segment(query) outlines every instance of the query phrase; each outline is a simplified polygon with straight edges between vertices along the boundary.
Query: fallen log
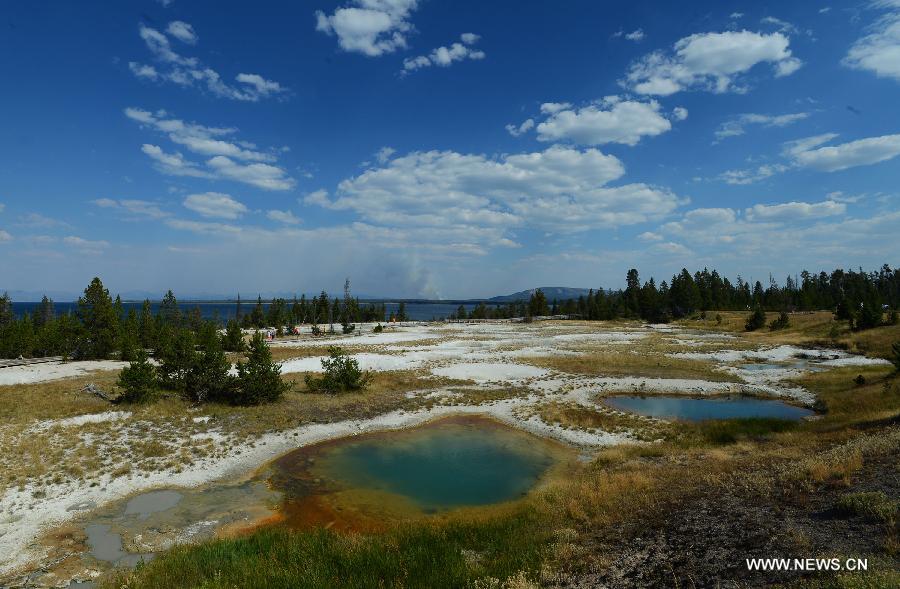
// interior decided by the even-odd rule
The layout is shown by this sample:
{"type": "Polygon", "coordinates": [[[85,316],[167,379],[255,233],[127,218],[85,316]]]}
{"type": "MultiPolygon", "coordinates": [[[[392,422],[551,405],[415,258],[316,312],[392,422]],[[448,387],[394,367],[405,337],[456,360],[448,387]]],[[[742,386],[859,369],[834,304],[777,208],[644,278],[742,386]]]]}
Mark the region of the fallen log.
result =
{"type": "Polygon", "coordinates": [[[92,394],[108,402],[115,402],[115,397],[105,392],[98,387],[93,383],[89,383],[82,388],[81,392],[85,393],[92,394]]]}

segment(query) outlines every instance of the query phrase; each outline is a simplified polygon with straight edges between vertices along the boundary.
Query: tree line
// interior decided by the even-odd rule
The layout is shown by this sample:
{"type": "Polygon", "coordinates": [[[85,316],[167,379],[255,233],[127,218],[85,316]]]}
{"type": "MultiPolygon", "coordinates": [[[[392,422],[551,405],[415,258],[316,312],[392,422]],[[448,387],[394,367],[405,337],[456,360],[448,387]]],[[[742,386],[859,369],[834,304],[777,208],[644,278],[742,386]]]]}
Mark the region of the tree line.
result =
{"type": "MultiPolygon", "coordinates": [[[[782,285],[770,276],[766,287],[759,281],[751,283],[738,276],[735,282],[705,268],[692,274],[685,269],[658,284],[653,277],[642,283],[637,269],[627,271],[625,289],[596,289],[576,299],[549,301],[539,289],[526,300],[493,306],[482,302],[469,312],[461,305],[451,319],[493,319],[561,315],[591,320],[638,318],[652,322],[664,322],[707,311],[734,310],[789,312],[827,309],[858,330],[882,324],[886,308],[888,322],[894,321],[900,304],[900,270],[884,265],[878,271],[870,272],[839,269],[815,274],[804,271],[797,277],[788,276],[782,285]]],[[[75,359],[135,359],[139,350],[150,350],[155,356],[163,353],[191,334],[199,348],[204,333],[217,332],[220,323],[202,318],[199,306],[183,313],[172,290],[168,291],[155,311],[147,299],[139,310],[125,312],[120,296],[113,299],[98,277],[87,286],[72,312],[57,314],[52,300],[45,296],[34,312],[16,318],[8,295],[0,296],[0,358],[59,356],[75,359]]],[[[235,319],[230,320],[221,343],[224,351],[239,351],[244,342],[241,328],[274,328],[281,334],[299,324],[313,325],[313,333],[340,324],[344,333],[353,332],[356,323],[407,319],[405,304],[387,317],[384,303],[363,304],[351,295],[349,279],[345,284],[343,298],[331,297],[324,291],[317,297],[288,300],[276,298],[265,308],[260,297],[251,307],[238,299],[235,319]]]]}
{"type": "MultiPolygon", "coordinates": [[[[888,322],[896,322],[896,311],[900,306],[900,269],[892,269],[886,264],[875,272],[837,270],[815,274],[805,271],[797,277],[788,276],[782,285],[770,276],[766,287],[761,281],[749,282],[738,276],[735,283],[715,271],[705,268],[692,274],[686,269],[659,283],[653,277],[642,283],[637,268],[626,273],[626,288],[616,290],[593,289],[585,296],[562,301],[549,301],[540,289],[533,292],[528,300],[493,306],[481,303],[469,312],[461,305],[451,319],[494,319],[559,315],[590,320],[609,320],[621,318],[639,318],[649,322],[662,323],[708,311],[771,311],[787,313],[797,311],[832,310],[838,320],[847,320],[855,329],[868,329],[884,322],[884,310],[888,310],[888,322]]],[[[776,324],[776,328],[783,326],[783,321],[776,324]]]]}

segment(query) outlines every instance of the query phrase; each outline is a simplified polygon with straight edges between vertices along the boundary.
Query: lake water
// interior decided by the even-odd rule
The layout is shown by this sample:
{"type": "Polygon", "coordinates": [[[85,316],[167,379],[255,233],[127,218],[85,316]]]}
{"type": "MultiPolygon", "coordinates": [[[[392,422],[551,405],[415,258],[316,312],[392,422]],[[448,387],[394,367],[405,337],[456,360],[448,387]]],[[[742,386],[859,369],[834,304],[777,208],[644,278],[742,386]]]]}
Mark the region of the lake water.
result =
{"type": "MultiPolygon", "coordinates": [[[[406,303],[407,316],[411,320],[418,321],[441,320],[456,312],[460,303],[424,302],[406,303]]],[[[188,302],[179,304],[182,313],[187,313],[195,307],[200,307],[202,318],[209,319],[216,319],[223,323],[236,316],[237,305],[233,302],[221,303],[216,302],[204,303],[192,303],[188,302]]],[[[13,311],[18,317],[26,313],[31,314],[41,304],[38,302],[12,302],[13,311]]],[[[56,314],[62,314],[76,310],[78,304],[71,302],[54,302],[56,314]]],[[[143,303],[131,302],[126,302],[122,304],[127,314],[130,309],[140,312],[143,303]]],[[[386,318],[392,312],[396,313],[399,307],[399,303],[393,302],[385,302],[386,318]]],[[[249,314],[255,305],[255,301],[242,301],[242,314],[249,314]]],[[[477,306],[473,303],[465,303],[464,306],[468,313],[477,306]]],[[[154,302],[150,304],[155,314],[159,306],[159,302],[154,302]]],[[[269,304],[263,303],[264,309],[268,310],[269,304]]],[[[361,304],[368,304],[370,301],[361,301],[361,304]]]]}
{"type": "Polygon", "coordinates": [[[459,417],[446,419],[407,430],[368,435],[326,443],[310,449],[300,449],[276,461],[273,487],[286,492],[288,499],[306,503],[309,496],[323,494],[346,504],[338,509],[403,511],[407,514],[437,513],[461,507],[484,506],[519,499],[528,493],[560,458],[563,451],[554,444],[487,419],[474,417],[459,417]]]}
{"type": "Polygon", "coordinates": [[[773,418],[797,420],[815,413],[811,410],[795,406],[776,400],[759,399],[748,397],[703,398],[704,399],[674,396],[615,396],[604,399],[604,403],[616,409],[653,417],[682,419],[688,421],[700,421],[714,419],[749,418],[773,418]]]}

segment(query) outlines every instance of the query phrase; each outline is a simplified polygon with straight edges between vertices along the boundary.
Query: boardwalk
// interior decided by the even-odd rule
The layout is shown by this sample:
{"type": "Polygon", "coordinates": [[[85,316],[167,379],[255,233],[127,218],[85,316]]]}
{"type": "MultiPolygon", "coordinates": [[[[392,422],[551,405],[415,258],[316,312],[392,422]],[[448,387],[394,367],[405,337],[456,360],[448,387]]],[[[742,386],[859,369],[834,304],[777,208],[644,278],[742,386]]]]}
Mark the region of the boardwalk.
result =
{"type": "Polygon", "coordinates": [[[57,356],[53,357],[31,358],[7,359],[0,359],[0,369],[4,368],[52,362],[61,362],[64,358],[61,356],[57,356]]]}

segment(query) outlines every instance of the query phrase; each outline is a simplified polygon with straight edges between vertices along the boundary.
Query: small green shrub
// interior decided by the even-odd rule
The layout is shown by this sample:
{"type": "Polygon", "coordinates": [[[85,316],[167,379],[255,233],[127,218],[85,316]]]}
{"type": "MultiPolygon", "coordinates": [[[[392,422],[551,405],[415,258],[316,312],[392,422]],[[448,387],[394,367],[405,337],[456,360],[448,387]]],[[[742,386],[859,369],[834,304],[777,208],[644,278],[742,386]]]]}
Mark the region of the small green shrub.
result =
{"type": "Polygon", "coordinates": [[[373,332],[376,333],[382,333],[384,329],[384,327],[379,323],[373,328],[373,332]]]}
{"type": "Polygon", "coordinates": [[[238,362],[237,367],[238,376],[234,392],[230,395],[230,400],[233,404],[242,405],[256,405],[267,402],[273,402],[279,400],[286,391],[290,389],[290,384],[285,382],[281,379],[280,366],[272,361],[271,352],[261,333],[256,332],[250,342],[247,362],[238,362]]]}
{"type": "Polygon", "coordinates": [[[784,329],[790,326],[790,320],[788,314],[785,312],[781,312],[778,318],[773,320],[769,325],[769,330],[774,331],[784,329]]]}
{"type": "Polygon", "coordinates": [[[764,312],[760,307],[756,307],[747,320],[745,324],[745,331],[755,331],[765,326],[766,322],[766,317],[764,312]]]}
{"type": "Polygon", "coordinates": [[[225,351],[234,352],[242,352],[246,349],[246,345],[243,339],[243,334],[237,320],[233,319],[228,321],[225,334],[223,339],[222,346],[225,351]]]}
{"type": "Polygon", "coordinates": [[[126,403],[146,403],[155,399],[158,388],[156,369],[148,360],[147,354],[141,349],[137,349],[135,358],[130,365],[122,369],[117,384],[123,391],[118,401],[126,403]]]}
{"type": "Polygon", "coordinates": [[[358,361],[345,353],[340,347],[332,346],[328,348],[329,357],[321,360],[324,375],[318,378],[308,374],[305,379],[306,385],[311,392],[323,392],[333,394],[346,391],[355,391],[364,389],[368,384],[370,377],[360,369],[358,361]]]}

